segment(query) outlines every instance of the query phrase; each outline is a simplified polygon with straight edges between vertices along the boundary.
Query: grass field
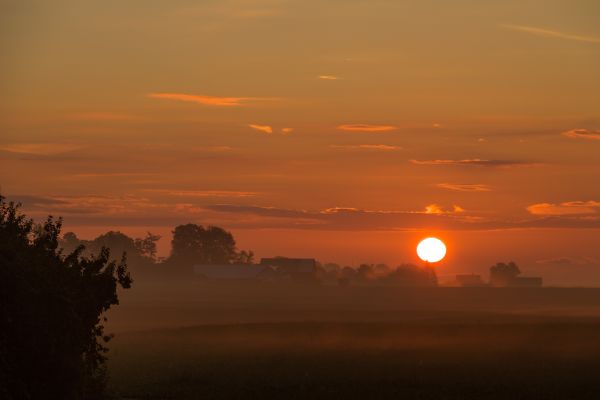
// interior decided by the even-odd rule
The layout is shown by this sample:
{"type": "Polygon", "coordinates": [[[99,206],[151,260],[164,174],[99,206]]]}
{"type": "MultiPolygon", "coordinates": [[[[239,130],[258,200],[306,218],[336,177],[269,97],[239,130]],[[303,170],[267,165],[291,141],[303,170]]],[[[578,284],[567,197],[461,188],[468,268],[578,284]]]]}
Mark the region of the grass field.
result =
{"type": "MultiPolygon", "coordinates": [[[[556,300],[532,301],[521,309],[501,313],[494,307],[489,309],[457,307],[433,307],[410,310],[406,303],[396,312],[389,304],[384,313],[378,313],[377,301],[362,302],[358,291],[345,293],[347,302],[329,299],[319,312],[315,312],[315,298],[290,300],[293,294],[279,300],[278,312],[258,313],[255,298],[245,310],[239,301],[245,296],[224,305],[215,293],[222,289],[212,289],[194,298],[200,324],[178,327],[165,327],[163,323],[154,328],[122,330],[111,343],[110,359],[111,389],[122,398],[141,399],[279,399],[314,398],[503,399],[598,399],[600,394],[600,317],[581,309],[572,313],[573,303],[550,312],[548,305],[556,300]],[[200,314],[211,301],[219,301],[231,322],[208,321],[200,314]],[[252,318],[262,321],[248,322],[248,313],[252,318]],[[370,310],[375,317],[367,319],[370,310]]],[[[458,306],[464,302],[453,295],[458,306]]],[[[503,301],[491,299],[489,305],[503,301]]],[[[429,290],[420,296],[432,296],[429,290]]]]}

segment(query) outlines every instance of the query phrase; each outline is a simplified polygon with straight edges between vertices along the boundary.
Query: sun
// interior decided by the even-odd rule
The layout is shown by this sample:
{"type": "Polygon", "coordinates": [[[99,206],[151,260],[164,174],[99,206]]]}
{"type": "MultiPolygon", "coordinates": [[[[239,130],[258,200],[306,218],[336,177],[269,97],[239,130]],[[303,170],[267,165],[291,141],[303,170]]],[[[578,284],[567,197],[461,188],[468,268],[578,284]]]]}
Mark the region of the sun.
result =
{"type": "Polygon", "coordinates": [[[424,261],[432,263],[439,262],[445,257],[446,253],[446,247],[444,243],[439,239],[434,237],[429,237],[424,239],[418,244],[417,249],[417,253],[419,257],[424,261]]]}

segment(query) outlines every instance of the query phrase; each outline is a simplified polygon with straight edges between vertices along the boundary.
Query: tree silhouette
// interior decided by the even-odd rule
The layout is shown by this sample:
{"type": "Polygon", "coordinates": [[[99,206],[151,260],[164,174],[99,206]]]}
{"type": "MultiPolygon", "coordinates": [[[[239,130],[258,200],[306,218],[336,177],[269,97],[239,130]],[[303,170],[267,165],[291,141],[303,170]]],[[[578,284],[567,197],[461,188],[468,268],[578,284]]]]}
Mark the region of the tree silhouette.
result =
{"type": "Polygon", "coordinates": [[[512,261],[508,263],[500,262],[490,267],[490,283],[494,286],[508,286],[521,272],[519,268],[515,262],[512,261]]]}
{"type": "Polygon", "coordinates": [[[238,253],[236,247],[235,239],[231,233],[219,227],[213,226],[204,227],[200,225],[192,224],[186,224],[175,227],[173,234],[171,255],[168,261],[171,264],[181,268],[190,269],[194,265],[219,264],[244,263],[251,263],[253,260],[253,253],[244,251],[238,253]]]}
{"type": "Polygon", "coordinates": [[[105,353],[107,349],[104,345],[110,338],[104,331],[101,321],[103,313],[118,302],[117,287],[129,288],[132,282],[126,267],[125,254],[119,263],[110,260],[109,250],[104,249],[95,257],[83,257],[81,246],[66,255],[57,250],[62,221],[48,217],[44,223],[37,225],[20,212],[19,206],[0,197],[0,355],[0,398],[13,399],[43,398],[48,399],[94,399],[103,397],[106,380],[105,353]]]}
{"type": "Polygon", "coordinates": [[[103,248],[109,249],[111,254],[127,254],[129,270],[135,273],[136,277],[141,278],[146,277],[153,272],[152,266],[156,263],[156,254],[157,248],[156,243],[161,237],[148,232],[145,238],[132,238],[118,231],[110,231],[100,235],[92,240],[87,240],[79,239],[74,232],[66,232],[59,241],[59,246],[65,252],[69,253],[74,251],[82,245],[85,249],[80,253],[84,256],[96,256],[100,254],[103,248]]]}
{"type": "Polygon", "coordinates": [[[162,237],[159,235],[154,235],[148,231],[146,237],[142,239],[137,237],[134,241],[134,244],[139,254],[152,260],[152,261],[156,261],[157,247],[156,242],[162,237]]]}

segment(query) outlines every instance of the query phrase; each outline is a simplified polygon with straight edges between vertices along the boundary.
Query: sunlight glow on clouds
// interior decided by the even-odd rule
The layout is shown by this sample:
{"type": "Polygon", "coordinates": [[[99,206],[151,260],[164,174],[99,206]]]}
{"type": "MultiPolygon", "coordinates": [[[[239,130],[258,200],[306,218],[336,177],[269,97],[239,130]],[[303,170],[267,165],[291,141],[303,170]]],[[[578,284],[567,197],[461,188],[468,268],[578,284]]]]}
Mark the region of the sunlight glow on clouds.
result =
{"type": "Polygon", "coordinates": [[[385,125],[363,124],[343,124],[336,127],[336,129],[345,131],[360,132],[385,132],[394,130],[399,129],[395,126],[391,125],[385,125]]]}
{"type": "Polygon", "coordinates": [[[492,190],[488,185],[480,184],[464,184],[444,183],[440,183],[436,185],[437,187],[449,190],[463,192],[488,192],[492,190]]]}
{"type": "Polygon", "coordinates": [[[269,134],[271,134],[273,133],[273,129],[271,126],[267,125],[249,124],[248,126],[253,129],[255,130],[269,134]]]}
{"type": "Polygon", "coordinates": [[[579,41],[582,42],[596,43],[600,43],[600,38],[597,37],[569,34],[558,31],[545,29],[534,27],[527,26],[509,25],[501,25],[502,27],[513,30],[523,32],[542,37],[556,38],[579,41]]]}
{"type": "Polygon", "coordinates": [[[22,143],[20,144],[16,144],[0,146],[0,150],[19,154],[42,155],[56,155],[81,149],[83,146],[74,144],[58,143],[22,143]]]}
{"type": "Polygon", "coordinates": [[[160,189],[145,189],[146,192],[156,193],[170,196],[179,197],[198,197],[202,198],[207,197],[253,197],[257,195],[257,192],[244,191],[222,190],[182,190],[160,189]]]}
{"type": "Polygon", "coordinates": [[[392,151],[401,150],[402,147],[390,145],[380,144],[360,144],[356,145],[330,145],[331,148],[341,149],[354,150],[363,150],[384,151],[392,151]]]}
{"type": "Polygon", "coordinates": [[[562,133],[563,136],[571,138],[580,138],[594,140],[600,140],[600,130],[577,129],[573,129],[562,133]]]}
{"type": "Polygon", "coordinates": [[[596,214],[600,212],[600,201],[572,201],[568,202],[564,202],[559,204],[544,203],[534,204],[527,207],[527,210],[534,215],[554,216],[569,215],[583,215],[596,214]]]}
{"type": "Polygon", "coordinates": [[[504,167],[519,166],[536,165],[538,164],[524,162],[520,161],[504,160],[471,159],[453,160],[444,160],[440,159],[434,160],[414,160],[414,159],[409,162],[418,165],[431,165],[454,166],[469,166],[492,167],[504,167]]]}
{"type": "Polygon", "coordinates": [[[187,102],[191,102],[204,105],[229,107],[234,106],[242,106],[249,102],[264,100],[267,99],[252,97],[223,97],[200,95],[195,95],[175,93],[151,93],[147,96],[151,98],[173,100],[187,102]]]}
{"type": "Polygon", "coordinates": [[[444,215],[456,213],[462,213],[466,211],[461,207],[457,205],[454,205],[452,211],[446,210],[441,206],[437,204],[433,203],[425,207],[425,211],[424,212],[425,214],[444,215]]]}

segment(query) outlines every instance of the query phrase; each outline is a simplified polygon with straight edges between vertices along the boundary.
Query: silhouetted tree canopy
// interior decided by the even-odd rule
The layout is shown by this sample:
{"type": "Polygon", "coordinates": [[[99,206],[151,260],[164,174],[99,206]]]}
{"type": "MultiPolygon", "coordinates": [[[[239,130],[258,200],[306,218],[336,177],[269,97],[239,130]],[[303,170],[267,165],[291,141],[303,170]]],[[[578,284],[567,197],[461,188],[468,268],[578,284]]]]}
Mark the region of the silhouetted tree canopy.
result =
{"type": "Polygon", "coordinates": [[[508,263],[500,262],[490,267],[490,281],[493,286],[506,286],[510,284],[521,272],[519,268],[515,262],[512,261],[508,263]]]}
{"type": "Polygon", "coordinates": [[[238,253],[236,247],[235,239],[231,233],[219,227],[213,226],[204,227],[200,225],[192,224],[178,225],[173,231],[172,248],[171,255],[168,261],[169,263],[186,268],[190,268],[194,265],[244,263],[251,263],[253,260],[253,253],[244,251],[238,253]]]}
{"type": "MultiPolygon", "coordinates": [[[[90,399],[103,397],[106,375],[104,354],[107,350],[104,344],[111,338],[103,333],[102,314],[118,302],[117,287],[129,288],[132,282],[126,267],[125,254],[120,262],[110,261],[110,253],[105,247],[94,257],[81,256],[84,249],[80,246],[65,255],[58,251],[61,220],[54,220],[51,216],[39,226],[19,211],[19,206],[5,201],[4,197],[0,196],[0,318],[2,325],[0,331],[0,399],[90,399]]],[[[74,236],[68,235],[65,240],[73,240],[74,236]]]]}
{"type": "Polygon", "coordinates": [[[79,247],[83,245],[84,249],[80,254],[87,257],[99,255],[104,247],[109,249],[111,254],[127,254],[129,270],[133,271],[137,277],[143,277],[152,271],[148,268],[153,266],[156,262],[157,242],[161,237],[148,232],[145,238],[132,238],[121,232],[117,231],[109,231],[91,240],[79,239],[74,232],[66,232],[59,241],[59,248],[68,253],[75,251],[79,247]]]}

